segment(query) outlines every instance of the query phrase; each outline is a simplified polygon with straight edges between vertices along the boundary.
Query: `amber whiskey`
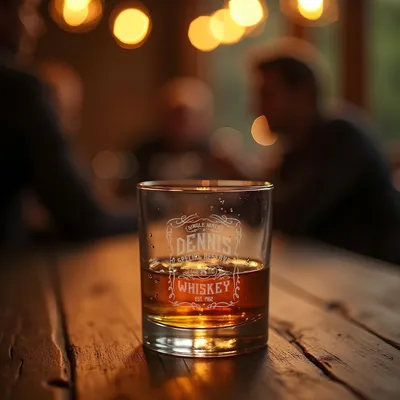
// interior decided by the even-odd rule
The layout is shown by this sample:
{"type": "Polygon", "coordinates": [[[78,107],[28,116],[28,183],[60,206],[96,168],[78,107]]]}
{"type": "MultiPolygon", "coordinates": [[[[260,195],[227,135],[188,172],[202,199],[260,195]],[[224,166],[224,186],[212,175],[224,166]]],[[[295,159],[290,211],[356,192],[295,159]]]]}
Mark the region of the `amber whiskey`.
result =
{"type": "Polygon", "coordinates": [[[255,260],[246,259],[208,258],[203,257],[202,260],[193,260],[171,263],[171,260],[157,260],[142,266],[141,274],[143,311],[147,319],[162,325],[181,328],[217,328],[234,326],[254,322],[261,318],[267,318],[268,308],[269,268],[265,268],[263,264],[255,260]]]}

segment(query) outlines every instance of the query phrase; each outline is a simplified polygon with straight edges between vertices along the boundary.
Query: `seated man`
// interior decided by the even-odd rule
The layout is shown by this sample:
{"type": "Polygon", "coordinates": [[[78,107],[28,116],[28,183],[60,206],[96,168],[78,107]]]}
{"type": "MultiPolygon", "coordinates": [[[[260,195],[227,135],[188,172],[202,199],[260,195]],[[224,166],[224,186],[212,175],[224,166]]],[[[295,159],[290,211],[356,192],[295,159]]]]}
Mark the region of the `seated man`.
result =
{"type": "Polygon", "coordinates": [[[0,189],[0,245],[20,242],[26,240],[26,230],[22,222],[21,201],[26,190],[34,189],[50,212],[60,236],[67,239],[89,239],[109,234],[128,232],[135,229],[136,222],[133,217],[110,215],[102,211],[93,199],[86,183],[82,179],[71,161],[64,137],[61,133],[58,121],[51,107],[44,87],[37,78],[17,68],[17,59],[26,61],[40,32],[41,20],[37,11],[40,0],[0,0],[0,189]]]}
{"type": "Polygon", "coordinates": [[[133,150],[134,155],[138,162],[138,167],[132,178],[121,185],[120,193],[125,195],[135,192],[136,184],[141,181],[152,180],[209,179],[235,179],[241,176],[233,162],[217,156],[210,150],[209,140],[212,132],[213,108],[213,96],[206,84],[199,80],[192,78],[176,78],[163,86],[158,99],[158,126],[148,140],[133,150]]]}
{"type": "Polygon", "coordinates": [[[255,67],[259,85],[257,89],[260,111],[268,120],[271,130],[277,134],[284,148],[283,160],[271,181],[275,185],[274,198],[274,228],[288,235],[312,238],[365,255],[400,264],[400,211],[397,193],[392,185],[390,170],[373,141],[370,130],[359,111],[352,105],[330,113],[323,108],[323,81],[320,75],[320,68],[315,68],[319,56],[314,49],[307,44],[296,40],[284,40],[264,52],[257,60],[255,67]]]}

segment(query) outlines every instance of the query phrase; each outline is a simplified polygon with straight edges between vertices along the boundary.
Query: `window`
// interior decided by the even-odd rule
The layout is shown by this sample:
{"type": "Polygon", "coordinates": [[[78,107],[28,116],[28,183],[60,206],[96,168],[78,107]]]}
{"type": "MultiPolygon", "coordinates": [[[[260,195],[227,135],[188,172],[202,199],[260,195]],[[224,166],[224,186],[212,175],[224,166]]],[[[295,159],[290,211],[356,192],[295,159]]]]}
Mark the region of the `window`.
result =
{"type": "Polygon", "coordinates": [[[371,21],[371,33],[369,38],[370,48],[370,79],[371,85],[369,89],[371,109],[374,118],[382,135],[385,140],[391,140],[400,138],[400,113],[399,109],[400,101],[400,46],[399,42],[400,34],[400,2],[397,0],[375,0],[371,5],[370,15],[371,21]]]}

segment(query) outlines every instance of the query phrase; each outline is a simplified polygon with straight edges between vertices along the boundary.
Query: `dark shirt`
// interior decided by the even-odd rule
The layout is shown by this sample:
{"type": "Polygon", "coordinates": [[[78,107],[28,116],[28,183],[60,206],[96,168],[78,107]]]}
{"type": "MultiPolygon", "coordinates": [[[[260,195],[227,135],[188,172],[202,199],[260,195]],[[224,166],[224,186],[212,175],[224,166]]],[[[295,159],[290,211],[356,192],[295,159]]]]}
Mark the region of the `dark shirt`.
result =
{"type": "Polygon", "coordinates": [[[136,223],[134,219],[104,213],[93,199],[87,184],[82,178],[71,161],[67,146],[54,113],[50,106],[43,86],[37,78],[0,62],[0,244],[24,240],[25,233],[21,213],[21,199],[26,188],[34,188],[43,203],[49,210],[62,237],[66,239],[89,239],[108,234],[129,232],[135,228],[136,223]]]}
{"type": "Polygon", "coordinates": [[[323,241],[336,246],[400,265],[400,212],[398,195],[392,184],[390,171],[383,157],[369,135],[368,129],[353,111],[347,115],[319,122],[300,147],[286,155],[276,177],[272,180],[275,185],[274,196],[274,227],[288,235],[308,237],[323,241]]]}

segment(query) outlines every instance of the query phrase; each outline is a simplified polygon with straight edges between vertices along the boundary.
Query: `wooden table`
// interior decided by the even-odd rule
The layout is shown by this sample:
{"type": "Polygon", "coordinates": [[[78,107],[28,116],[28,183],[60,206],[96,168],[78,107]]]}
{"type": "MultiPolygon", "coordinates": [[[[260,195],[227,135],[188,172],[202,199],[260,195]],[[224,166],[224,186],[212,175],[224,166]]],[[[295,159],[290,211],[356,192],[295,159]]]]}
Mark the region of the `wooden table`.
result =
{"type": "Polygon", "coordinates": [[[268,348],[251,354],[221,359],[185,359],[162,355],[143,349],[141,345],[139,264],[136,237],[102,242],[82,249],[38,251],[2,258],[0,280],[0,399],[80,399],[84,400],[163,399],[240,399],[295,399],[342,400],[353,399],[400,400],[400,273],[397,268],[345,253],[305,244],[275,243],[272,260],[270,339],[268,348]]]}

